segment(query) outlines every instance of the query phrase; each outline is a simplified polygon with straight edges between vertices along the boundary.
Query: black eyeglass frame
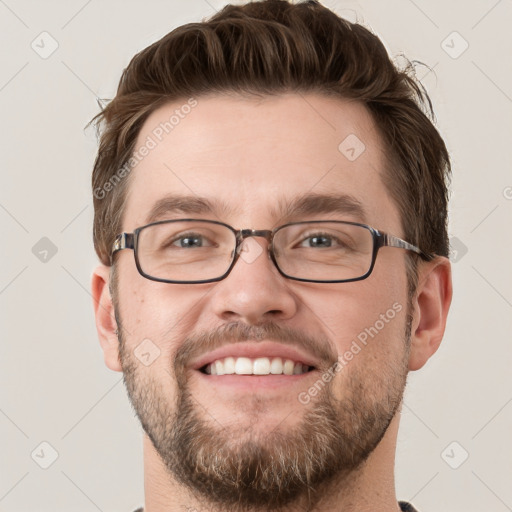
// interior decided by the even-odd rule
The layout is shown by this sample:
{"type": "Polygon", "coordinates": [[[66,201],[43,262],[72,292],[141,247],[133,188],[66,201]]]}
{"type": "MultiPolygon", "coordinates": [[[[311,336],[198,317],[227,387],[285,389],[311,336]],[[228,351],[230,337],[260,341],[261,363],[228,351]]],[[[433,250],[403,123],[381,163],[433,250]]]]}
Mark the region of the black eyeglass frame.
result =
{"type": "Polygon", "coordinates": [[[242,242],[249,237],[264,237],[269,243],[267,251],[276,268],[283,277],[297,281],[319,283],[336,283],[360,281],[366,279],[373,271],[378,251],[382,247],[391,247],[400,248],[414,252],[427,261],[431,261],[436,255],[426,253],[414,245],[395,236],[380,231],[368,225],[351,221],[325,220],[301,221],[288,223],[277,227],[272,230],[261,230],[243,229],[237,230],[228,224],[218,221],[206,219],[194,219],[188,218],[157,221],[137,228],[131,233],[125,232],[117,235],[112,246],[111,257],[112,264],[114,254],[120,250],[127,249],[133,249],[137,270],[143,277],[154,281],[175,284],[200,284],[220,281],[226,278],[232,270],[240,257],[242,242]],[[236,239],[236,243],[232,261],[227,271],[221,277],[197,281],[180,281],[157,278],[146,274],[142,269],[138,256],[138,241],[141,231],[151,226],[176,222],[190,222],[188,221],[210,223],[224,226],[232,231],[236,239]],[[284,273],[277,263],[274,252],[273,240],[276,233],[280,230],[290,225],[323,223],[327,222],[364,227],[371,233],[373,240],[372,260],[368,271],[360,277],[338,280],[316,280],[293,277],[284,273]]]}

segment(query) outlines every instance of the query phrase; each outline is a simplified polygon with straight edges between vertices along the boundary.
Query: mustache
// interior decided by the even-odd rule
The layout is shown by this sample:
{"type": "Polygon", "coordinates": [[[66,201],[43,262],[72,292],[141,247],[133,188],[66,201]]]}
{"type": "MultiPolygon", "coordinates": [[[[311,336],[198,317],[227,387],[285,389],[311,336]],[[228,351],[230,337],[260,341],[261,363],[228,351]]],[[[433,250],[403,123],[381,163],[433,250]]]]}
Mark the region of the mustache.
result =
{"type": "Polygon", "coordinates": [[[273,341],[303,349],[317,358],[326,369],[332,366],[337,360],[337,353],[329,339],[323,336],[313,337],[301,330],[296,330],[292,328],[281,326],[273,322],[255,325],[251,325],[241,322],[231,322],[211,331],[205,331],[186,338],[181,346],[177,349],[173,365],[175,374],[180,375],[191,360],[203,354],[214,350],[227,344],[232,344],[245,341],[273,341]]]}

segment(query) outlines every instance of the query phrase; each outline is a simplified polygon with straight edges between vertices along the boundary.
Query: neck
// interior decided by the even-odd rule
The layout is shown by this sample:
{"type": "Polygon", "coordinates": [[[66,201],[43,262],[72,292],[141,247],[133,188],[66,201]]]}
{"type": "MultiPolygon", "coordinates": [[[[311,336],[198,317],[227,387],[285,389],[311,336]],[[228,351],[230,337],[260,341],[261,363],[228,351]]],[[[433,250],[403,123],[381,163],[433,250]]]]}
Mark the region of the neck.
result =
{"type": "MultiPolygon", "coordinates": [[[[397,412],[382,440],[361,468],[342,481],[335,482],[322,492],[322,499],[317,502],[313,508],[308,509],[300,505],[299,510],[308,510],[308,512],[316,512],[327,510],[335,510],[339,512],[373,512],[377,509],[381,512],[399,512],[395,491],[394,469],[396,444],[400,411],[397,412]]],[[[217,507],[213,504],[198,500],[189,490],[175,480],[169,473],[148,437],[144,434],[144,475],[145,501],[144,512],[182,512],[186,511],[205,512],[220,512],[221,508],[217,507]]],[[[283,509],[279,512],[291,512],[297,510],[297,505],[283,509]]],[[[261,512],[255,510],[250,512],[261,512]]]]}

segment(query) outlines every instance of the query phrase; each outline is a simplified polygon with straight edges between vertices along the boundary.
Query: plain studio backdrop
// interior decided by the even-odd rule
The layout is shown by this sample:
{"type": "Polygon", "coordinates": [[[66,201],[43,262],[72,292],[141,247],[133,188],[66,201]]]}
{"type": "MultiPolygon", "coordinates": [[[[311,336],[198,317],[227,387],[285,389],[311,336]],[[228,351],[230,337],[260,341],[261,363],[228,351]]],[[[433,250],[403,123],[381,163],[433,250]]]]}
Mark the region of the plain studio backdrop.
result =
{"type": "MultiPolygon", "coordinates": [[[[128,401],[120,375],[105,368],[95,329],[89,279],[97,262],[92,243],[92,197],[90,179],[97,143],[93,129],[83,129],[98,109],[97,98],[113,98],[121,72],[134,54],[180,25],[207,17],[228,3],[220,0],[70,1],[0,0],[0,36],[3,57],[0,70],[1,146],[0,228],[2,232],[0,278],[1,341],[0,350],[0,511],[132,511],[143,502],[143,480],[141,430],[128,401]]],[[[510,379],[512,311],[512,244],[510,234],[512,215],[511,137],[512,133],[511,1],[378,0],[332,1],[323,3],[351,21],[358,20],[382,38],[392,56],[402,53],[431,67],[417,65],[416,72],[433,99],[438,127],[450,150],[453,172],[449,230],[452,243],[454,297],[444,342],[422,371],[411,373],[404,404],[397,449],[396,473],[398,498],[412,501],[423,512],[471,512],[512,510],[512,388],[510,379]]]]}

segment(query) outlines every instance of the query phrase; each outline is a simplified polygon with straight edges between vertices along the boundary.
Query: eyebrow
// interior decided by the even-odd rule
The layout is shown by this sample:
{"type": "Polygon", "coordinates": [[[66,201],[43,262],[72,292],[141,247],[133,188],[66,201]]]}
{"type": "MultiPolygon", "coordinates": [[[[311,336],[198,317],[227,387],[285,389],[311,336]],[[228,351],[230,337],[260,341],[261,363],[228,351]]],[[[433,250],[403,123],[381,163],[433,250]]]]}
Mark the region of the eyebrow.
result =
{"type": "Polygon", "coordinates": [[[281,221],[286,222],[293,218],[313,216],[320,214],[333,214],[350,215],[361,221],[366,221],[366,212],[361,202],[352,195],[343,193],[307,193],[292,199],[282,198],[278,201],[278,208],[271,208],[271,216],[279,216],[281,221]]]}
{"type": "MultiPolygon", "coordinates": [[[[279,218],[281,222],[287,222],[294,218],[306,217],[321,214],[334,214],[349,215],[364,223],[366,219],[366,212],[361,202],[352,195],[343,193],[339,194],[332,194],[308,193],[294,198],[288,198],[280,197],[276,202],[276,206],[270,207],[270,216],[279,218]]],[[[176,214],[195,215],[213,214],[220,219],[224,219],[228,216],[241,211],[221,200],[189,195],[170,194],[157,201],[151,209],[146,219],[147,224],[161,220],[168,216],[176,214]]]]}
{"type": "Polygon", "coordinates": [[[157,201],[151,209],[146,219],[146,223],[151,223],[160,220],[169,215],[179,213],[189,215],[193,215],[214,214],[218,216],[226,216],[233,212],[233,208],[226,203],[217,199],[213,200],[203,197],[188,195],[169,194],[157,201]]]}

